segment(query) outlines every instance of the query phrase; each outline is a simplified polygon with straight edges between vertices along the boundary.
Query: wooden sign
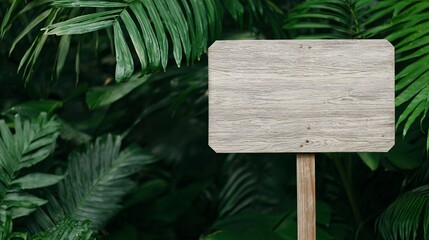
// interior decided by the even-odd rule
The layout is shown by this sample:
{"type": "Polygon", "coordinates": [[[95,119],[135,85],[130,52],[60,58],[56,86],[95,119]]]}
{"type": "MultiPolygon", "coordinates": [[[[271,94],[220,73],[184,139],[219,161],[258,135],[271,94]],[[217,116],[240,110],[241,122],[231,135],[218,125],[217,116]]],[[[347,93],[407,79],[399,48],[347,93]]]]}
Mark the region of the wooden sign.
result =
{"type": "Polygon", "coordinates": [[[315,152],[387,152],[394,144],[395,131],[394,100],[394,48],[387,40],[301,40],[259,41],[217,41],[209,49],[209,144],[217,153],[239,153],[288,152],[307,153],[297,155],[297,190],[298,240],[316,240],[315,191],[315,152]]]}
{"type": "Polygon", "coordinates": [[[306,152],[386,152],[393,146],[395,133],[394,98],[394,48],[387,40],[251,40],[247,41],[217,41],[209,48],[209,146],[219,153],[306,152]]]}

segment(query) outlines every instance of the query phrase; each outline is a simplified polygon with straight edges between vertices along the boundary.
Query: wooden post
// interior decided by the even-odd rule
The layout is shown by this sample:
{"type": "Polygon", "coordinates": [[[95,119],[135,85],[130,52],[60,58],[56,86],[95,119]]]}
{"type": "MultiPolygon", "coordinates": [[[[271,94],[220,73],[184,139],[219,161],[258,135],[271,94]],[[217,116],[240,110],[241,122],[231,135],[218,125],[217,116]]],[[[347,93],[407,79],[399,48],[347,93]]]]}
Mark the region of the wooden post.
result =
{"type": "Polygon", "coordinates": [[[297,154],[296,164],[297,176],[297,207],[298,229],[298,240],[316,240],[316,204],[315,181],[315,154],[297,154]]]}

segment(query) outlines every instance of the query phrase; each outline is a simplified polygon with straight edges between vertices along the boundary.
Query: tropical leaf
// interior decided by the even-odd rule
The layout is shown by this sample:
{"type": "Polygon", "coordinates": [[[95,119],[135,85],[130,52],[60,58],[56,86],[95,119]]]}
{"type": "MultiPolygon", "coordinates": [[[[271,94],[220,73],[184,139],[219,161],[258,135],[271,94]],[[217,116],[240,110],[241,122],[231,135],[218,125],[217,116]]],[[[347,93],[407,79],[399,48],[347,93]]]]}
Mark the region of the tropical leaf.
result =
{"type": "Polygon", "coordinates": [[[288,197],[283,194],[282,188],[279,183],[273,180],[273,177],[276,173],[275,166],[276,162],[265,159],[255,159],[247,155],[240,155],[230,154],[227,159],[224,167],[230,171],[227,171],[225,182],[219,194],[219,206],[218,210],[219,218],[220,219],[239,214],[244,212],[262,209],[268,211],[288,197]]]}
{"type": "Polygon", "coordinates": [[[121,83],[113,86],[95,87],[90,89],[86,94],[86,101],[89,108],[93,109],[108,105],[120,99],[138,87],[145,83],[148,79],[150,75],[148,75],[141,77],[134,75],[129,81],[125,83],[121,83]]]}
{"type": "Polygon", "coordinates": [[[9,240],[11,237],[13,233],[12,224],[12,219],[9,215],[5,209],[0,209],[0,239],[3,240],[9,240]]]}
{"type": "MultiPolygon", "coordinates": [[[[402,129],[403,137],[407,134],[413,124],[420,123],[420,127],[424,133],[428,129],[429,123],[427,118],[427,114],[429,107],[429,72],[427,72],[429,64],[429,54],[426,50],[429,46],[427,39],[429,36],[429,17],[425,14],[421,14],[422,10],[427,9],[427,3],[423,1],[401,1],[402,4],[408,3],[404,7],[398,3],[395,3],[396,7],[394,10],[395,15],[388,29],[389,34],[385,37],[395,45],[397,56],[397,64],[400,70],[396,76],[396,88],[397,92],[396,103],[397,106],[403,105],[406,106],[405,110],[401,113],[397,123],[398,128],[404,123],[402,129]]],[[[429,144],[427,144],[427,150],[429,150],[429,144]]],[[[429,135],[427,137],[429,143],[429,135]]]]}
{"type": "Polygon", "coordinates": [[[1,229],[0,239],[8,239],[14,237],[17,233],[12,233],[12,220],[16,218],[28,215],[36,210],[39,206],[44,205],[47,201],[39,198],[22,190],[38,188],[54,185],[62,179],[62,176],[40,173],[31,173],[24,176],[19,172],[23,169],[27,168],[47,158],[53,152],[55,143],[60,131],[60,126],[59,122],[52,118],[48,118],[46,114],[42,113],[36,118],[29,120],[21,120],[20,116],[16,115],[13,125],[13,131],[11,131],[4,120],[0,120],[0,206],[0,228],[1,229]]]}
{"type": "Polygon", "coordinates": [[[269,0],[223,0],[223,4],[225,9],[230,16],[243,27],[249,25],[253,28],[255,24],[260,26],[259,32],[260,31],[264,34],[270,34],[265,37],[285,38],[285,32],[281,30],[282,22],[284,13],[282,7],[285,5],[294,5],[299,1],[291,0],[286,2],[277,0],[273,1],[269,0]],[[265,31],[269,29],[272,33],[269,33],[270,31],[265,31]]]}
{"type": "Polygon", "coordinates": [[[378,220],[378,228],[384,239],[390,240],[399,239],[429,239],[429,230],[427,227],[429,223],[429,185],[424,185],[400,196],[382,213],[378,220]]]}
{"type": "Polygon", "coordinates": [[[11,182],[11,186],[15,186],[14,189],[31,189],[40,188],[53,185],[57,183],[61,180],[62,180],[64,176],[51,174],[39,173],[30,173],[11,182]]]}
{"type": "Polygon", "coordinates": [[[219,215],[221,218],[229,215],[233,215],[238,213],[251,205],[256,199],[253,198],[258,182],[253,173],[249,169],[248,167],[243,166],[232,173],[226,182],[222,190],[219,195],[220,198],[219,215]]]}
{"type": "Polygon", "coordinates": [[[131,146],[121,151],[121,138],[117,136],[107,135],[109,136],[96,139],[95,143],[87,145],[83,151],[79,152],[73,152],[69,157],[67,174],[63,181],[58,185],[57,197],[51,196],[48,197],[49,203],[45,209],[39,209],[34,216],[34,221],[29,221],[29,226],[35,233],[39,230],[48,230],[66,219],[82,221],[90,221],[90,228],[96,230],[101,228],[106,222],[111,217],[120,209],[119,203],[122,197],[126,194],[134,187],[134,182],[127,177],[140,170],[142,166],[154,162],[156,159],[153,155],[136,146],[131,146]]]}
{"type": "Polygon", "coordinates": [[[40,100],[36,101],[31,101],[25,102],[15,105],[11,107],[5,111],[5,114],[19,114],[20,116],[29,117],[37,117],[41,112],[45,112],[49,114],[61,107],[63,103],[59,101],[53,100],[40,100]]]}
{"type": "Polygon", "coordinates": [[[89,227],[89,221],[85,221],[83,222],[75,220],[66,219],[61,222],[51,229],[47,231],[36,234],[33,238],[35,240],[54,240],[52,239],[59,240],[85,240],[96,239],[92,235],[94,234],[89,227]]]}
{"type": "MultiPolygon", "coordinates": [[[[41,32],[21,60],[20,68],[28,79],[43,47],[47,42],[49,35],[63,36],[59,42],[58,53],[56,60],[56,73],[58,77],[63,68],[72,39],[71,35],[83,34],[113,27],[114,43],[117,63],[116,68],[116,81],[120,82],[125,81],[133,74],[135,64],[132,56],[131,45],[140,63],[141,74],[157,70],[161,65],[165,70],[168,62],[169,46],[167,34],[172,43],[173,54],[176,64],[180,67],[183,54],[186,58],[188,63],[200,58],[201,54],[207,51],[208,42],[214,39],[219,35],[222,16],[221,7],[215,0],[204,0],[200,1],[192,0],[135,0],[131,1],[123,0],[114,1],[68,0],[53,1],[49,0],[36,4],[30,2],[23,6],[29,11],[36,12],[43,10],[16,38],[11,47],[11,52],[20,40],[29,33],[43,25],[41,32]],[[78,9],[85,9],[77,16],[78,9]],[[131,43],[126,40],[129,36],[131,43]]],[[[0,33],[4,36],[14,19],[10,17],[16,12],[17,6],[22,5],[21,1],[14,1],[14,5],[9,8],[3,21],[0,33]]]]}
{"type": "Polygon", "coordinates": [[[310,0],[297,5],[292,12],[287,16],[285,25],[283,27],[287,30],[292,30],[291,33],[295,38],[326,38],[330,39],[343,38],[358,38],[363,28],[361,21],[365,16],[367,14],[370,1],[364,0],[354,0],[350,1],[346,0],[310,0]]]}
{"type": "Polygon", "coordinates": [[[378,168],[383,157],[383,154],[381,153],[365,153],[361,152],[363,153],[358,153],[358,155],[361,159],[370,169],[374,171],[378,168]]]}
{"type": "Polygon", "coordinates": [[[114,48],[117,62],[116,71],[116,80],[119,82],[128,80],[136,67],[132,56],[136,53],[142,74],[155,71],[161,66],[165,71],[171,51],[177,64],[180,68],[183,56],[188,64],[201,57],[201,54],[207,52],[208,43],[220,36],[224,6],[236,21],[242,23],[244,14],[249,11],[249,23],[262,18],[273,29],[277,37],[284,36],[284,32],[278,30],[282,14],[282,9],[270,0],[172,0],[162,0],[158,1],[148,0],[119,0],[113,1],[91,0],[62,0],[58,1],[48,0],[39,0],[30,2],[16,1],[7,11],[0,30],[0,35],[4,37],[14,22],[16,22],[28,12],[38,14],[18,35],[13,42],[10,51],[12,51],[25,36],[41,28],[42,30],[22,58],[20,68],[27,80],[32,73],[43,46],[49,42],[48,35],[55,35],[62,36],[59,42],[55,66],[56,76],[59,77],[65,63],[70,47],[73,42],[71,35],[84,34],[105,29],[114,28],[114,48]],[[11,17],[16,13],[19,6],[24,6],[15,17],[11,17]],[[261,18],[265,13],[271,17],[261,18]],[[168,44],[170,38],[172,45],[168,44]]]}

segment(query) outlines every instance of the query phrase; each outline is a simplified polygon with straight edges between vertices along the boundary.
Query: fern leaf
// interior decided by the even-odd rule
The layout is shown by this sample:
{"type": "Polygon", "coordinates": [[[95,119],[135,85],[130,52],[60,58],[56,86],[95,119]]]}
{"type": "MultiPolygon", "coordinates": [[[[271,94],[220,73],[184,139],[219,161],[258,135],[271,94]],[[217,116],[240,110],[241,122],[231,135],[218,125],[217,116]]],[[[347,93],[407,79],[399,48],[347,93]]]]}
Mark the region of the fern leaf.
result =
{"type": "Polygon", "coordinates": [[[142,166],[153,162],[157,159],[150,154],[135,146],[131,146],[121,151],[121,138],[109,135],[106,137],[97,139],[94,144],[87,145],[85,149],[81,152],[74,152],[69,156],[68,167],[68,173],[64,179],[59,185],[57,194],[59,198],[48,197],[49,203],[46,207],[46,211],[42,209],[37,212],[34,217],[36,220],[29,223],[32,230],[49,229],[67,218],[75,220],[84,221],[89,220],[91,229],[100,229],[106,222],[111,217],[120,209],[119,203],[121,199],[134,185],[133,181],[127,177],[140,170],[142,166]]]}

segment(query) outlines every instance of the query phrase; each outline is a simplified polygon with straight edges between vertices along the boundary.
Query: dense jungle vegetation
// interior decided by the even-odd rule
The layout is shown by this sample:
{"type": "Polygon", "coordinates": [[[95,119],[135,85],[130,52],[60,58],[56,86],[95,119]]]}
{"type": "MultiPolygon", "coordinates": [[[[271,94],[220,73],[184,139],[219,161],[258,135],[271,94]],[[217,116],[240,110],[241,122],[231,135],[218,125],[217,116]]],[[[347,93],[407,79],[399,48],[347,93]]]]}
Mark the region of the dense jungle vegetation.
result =
{"type": "Polygon", "coordinates": [[[296,240],[296,199],[295,156],[291,154],[216,154],[207,146],[207,49],[217,39],[388,39],[396,48],[396,146],[387,154],[377,153],[317,154],[317,239],[429,239],[429,163],[428,159],[429,59],[429,2],[424,0],[99,0],[1,0],[0,5],[0,176],[0,239],[71,240],[101,239],[112,240],[269,240],[296,240]]]}

